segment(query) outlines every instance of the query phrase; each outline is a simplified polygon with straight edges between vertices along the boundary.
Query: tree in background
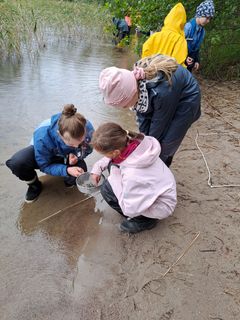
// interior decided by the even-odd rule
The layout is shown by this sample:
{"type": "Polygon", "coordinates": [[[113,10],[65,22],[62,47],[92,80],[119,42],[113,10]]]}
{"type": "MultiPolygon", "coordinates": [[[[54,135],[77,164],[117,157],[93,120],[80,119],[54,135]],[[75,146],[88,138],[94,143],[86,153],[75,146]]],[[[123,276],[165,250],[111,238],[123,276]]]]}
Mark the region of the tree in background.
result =
{"type": "MultiPolygon", "coordinates": [[[[215,0],[214,2],[216,13],[214,18],[206,28],[207,32],[204,42],[201,48],[202,66],[201,71],[206,75],[216,78],[224,79],[239,78],[240,74],[240,8],[239,0],[215,0]]],[[[151,30],[156,31],[160,30],[165,17],[171,9],[178,1],[168,0],[134,0],[130,1],[122,0],[113,0],[111,1],[101,1],[112,16],[123,18],[127,13],[131,15],[133,26],[137,27],[145,33],[140,37],[136,50],[139,54],[143,43],[148,37],[144,34],[151,30]]],[[[193,18],[197,7],[201,1],[189,0],[187,1],[182,1],[187,13],[187,19],[193,18]]]]}

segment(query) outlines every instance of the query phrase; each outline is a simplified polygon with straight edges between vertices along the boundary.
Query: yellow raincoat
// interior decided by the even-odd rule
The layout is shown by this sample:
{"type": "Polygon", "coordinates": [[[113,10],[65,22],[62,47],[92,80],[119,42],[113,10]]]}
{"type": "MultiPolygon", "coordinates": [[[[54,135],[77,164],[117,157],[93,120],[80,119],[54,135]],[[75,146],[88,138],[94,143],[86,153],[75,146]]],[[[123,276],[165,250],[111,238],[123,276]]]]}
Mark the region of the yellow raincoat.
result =
{"type": "Polygon", "coordinates": [[[187,57],[188,51],[187,46],[187,42],[185,38],[184,31],[184,26],[186,22],[186,14],[184,6],[180,2],[174,6],[166,17],[164,21],[164,25],[160,32],[157,32],[150,36],[147,41],[143,45],[142,54],[142,58],[159,53],[161,54],[168,55],[175,58],[179,64],[185,66],[184,62],[187,57]]]}

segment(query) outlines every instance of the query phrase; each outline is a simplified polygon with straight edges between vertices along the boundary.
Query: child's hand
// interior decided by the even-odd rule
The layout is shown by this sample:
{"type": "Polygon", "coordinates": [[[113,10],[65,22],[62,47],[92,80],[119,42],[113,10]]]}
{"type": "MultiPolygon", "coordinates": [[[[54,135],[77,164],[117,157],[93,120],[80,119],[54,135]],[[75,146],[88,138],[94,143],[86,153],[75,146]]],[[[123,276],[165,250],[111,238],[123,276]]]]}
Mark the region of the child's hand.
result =
{"type": "Polygon", "coordinates": [[[68,174],[74,177],[77,177],[84,173],[84,170],[82,168],[78,167],[74,166],[76,167],[68,167],[67,170],[68,174]]]}
{"type": "Polygon", "coordinates": [[[192,64],[194,60],[190,57],[187,57],[186,61],[187,65],[191,65],[192,64]]]}
{"type": "Polygon", "coordinates": [[[100,180],[101,176],[96,174],[91,174],[91,178],[95,186],[96,185],[97,186],[100,180]]]}
{"type": "Polygon", "coordinates": [[[69,165],[75,165],[78,161],[78,160],[77,156],[71,153],[70,152],[68,159],[69,165]]]}

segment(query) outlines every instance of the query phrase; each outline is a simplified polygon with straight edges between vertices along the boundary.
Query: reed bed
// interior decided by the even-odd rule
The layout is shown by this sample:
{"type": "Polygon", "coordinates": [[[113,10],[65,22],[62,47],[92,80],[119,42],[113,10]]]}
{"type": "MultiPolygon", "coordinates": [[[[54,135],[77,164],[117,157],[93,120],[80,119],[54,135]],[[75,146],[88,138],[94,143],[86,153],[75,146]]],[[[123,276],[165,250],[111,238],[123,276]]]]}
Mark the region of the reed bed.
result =
{"type": "Polygon", "coordinates": [[[0,61],[11,58],[20,59],[25,51],[31,55],[37,53],[42,48],[46,46],[49,41],[55,41],[61,39],[72,41],[80,41],[83,39],[90,41],[95,41],[102,40],[104,36],[104,27],[106,19],[106,14],[101,7],[98,6],[97,2],[75,1],[75,2],[59,0],[5,0],[0,1],[0,61]]]}

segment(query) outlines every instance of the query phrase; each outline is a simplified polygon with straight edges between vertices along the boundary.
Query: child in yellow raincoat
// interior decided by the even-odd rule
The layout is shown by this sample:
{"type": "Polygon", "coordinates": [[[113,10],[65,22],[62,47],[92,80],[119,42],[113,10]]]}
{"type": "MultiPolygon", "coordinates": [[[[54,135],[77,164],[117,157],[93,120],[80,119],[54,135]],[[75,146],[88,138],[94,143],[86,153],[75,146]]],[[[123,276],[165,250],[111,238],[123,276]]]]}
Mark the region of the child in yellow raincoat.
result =
{"type": "Polygon", "coordinates": [[[164,21],[164,25],[160,32],[157,32],[150,36],[147,41],[143,44],[142,53],[142,58],[156,54],[167,55],[173,57],[177,60],[178,64],[185,66],[184,62],[185,62],[188,53],[187,44],[184,33],[184,26],[186,22],[186,14],[185,9],[181,2],[174,6],[166,17],[164,21]]]}

